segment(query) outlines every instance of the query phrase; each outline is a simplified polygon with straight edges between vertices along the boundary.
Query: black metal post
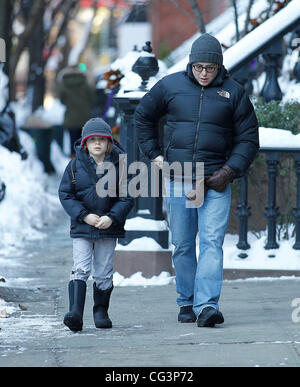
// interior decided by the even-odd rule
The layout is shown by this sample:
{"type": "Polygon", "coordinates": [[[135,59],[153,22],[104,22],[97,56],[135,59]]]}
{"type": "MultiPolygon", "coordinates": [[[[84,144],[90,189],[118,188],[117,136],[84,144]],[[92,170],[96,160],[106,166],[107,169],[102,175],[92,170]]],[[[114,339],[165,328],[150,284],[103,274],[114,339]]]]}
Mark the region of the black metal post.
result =
{"type": "Polygon", "coordinates": [[[294,155],[296,166],[297,186],[297,193],[296,206],[293,210],[293,214],[295,218],[296,222],[296,233],[295,244],[293,245],[293,249],[300,250],[300,153],[296,152],[298,153],[294,153],[294,155]]]}
{"type": "Polygon", "coordinates": [[[282,100],[282,93],[277,79],[279,71],[279,60],[282,56],[282,39],[279,39],[273,44],[265,50],[263,56],[266,62],[265,68],[266,74],[266,78],[265,83],[262,90],[260,94],[264,98],[266,102],[273,100],[282,100]]]}
{"type": "MultiPolygon", "coordinates": [[[[117,105],[121,117],[120,138],[121,144],[127,153],[127,160],[128,166],[134,162],[142,162],[147,166],[148,180],[148,197],[139,196],[134,199],[134,207],[127,218],[139,217],[157,220],[163,220],[165,219],[162,208],[163,208],[163,200],[162,195],[155,197],[151,197],[151,162],[143,156],[139,149],[137,139],[137,135],[134,123],[134,112],[140,100],[139,98],[114,97],[114,100],[117,105]]],[[[126,237],[120,241],[120,243],[127,244],[135,238],[146,236],[153,238],[164,248],[168,248],[168,230],[130,230],[126,232],[126,237]]],[[[159,187],[157,192],[161,192],[161,181],[159,181],[159,187]]]]}
{"type": "Polygon", "coordinates": [[[279,161],[279,153],[275,151],[265,151],[266,155],[267,168],[269,180],[268,181],[268,203],[265,207],[265,215],[267,218],[267,230],[268,234],[267,239],[267,243],[264,249],[275,249],[280,247],[276,241],[276,220],[279,215],[278,211],[279,207],[276,204],[276,184],[277,168],[279,161]]]}
{"type": "MultiPolygon", "coordinates": [[[[248,204],[248,176],[246,175],[240,179],[240,203],[237,207],[236,215],[238,216],[239,220],[239,240],[236,246],[240,249],[245,250],[249,249],[250,246],[247,240],[248,224],[248,218],[251,214],[250,209],[251,208],[248,204]]],[[[240,254],[240,258],[244,258],[248,255],[244,254],[240,254]]]]}
{"type": "Polygon", "coordinates": [[[232,77],[239,83],[243,86],[246,91],[248,95],[251,95],[253,91],[253,87],[250,68],[250,63],[245,65],[238,70],[232,74],[232,77]]]}

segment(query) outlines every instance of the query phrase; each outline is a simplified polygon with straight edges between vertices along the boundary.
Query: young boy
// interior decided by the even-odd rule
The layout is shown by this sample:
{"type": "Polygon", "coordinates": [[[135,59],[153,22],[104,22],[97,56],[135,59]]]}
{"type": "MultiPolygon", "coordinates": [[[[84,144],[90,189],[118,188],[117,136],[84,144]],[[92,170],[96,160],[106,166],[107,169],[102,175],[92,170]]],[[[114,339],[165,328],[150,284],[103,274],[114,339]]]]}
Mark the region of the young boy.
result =
{"type": "MultiPolygon", "coordinates": [[[[96,184],[105,174],[97,175],[97,166],[105,161],[114,164],[117,178],[119,174],[119,155],[125,152],[113,138],[110,126],[100,118],[92,118],[83,126],[81,139],[75,143],[76,158],[67,165],[59,189],[59,198],[64,209],[71,218],[71,226],[70,235],[73,240],[73,258],[74,262],[68,287],[69,293],[69,311],[64,318],[64,323],[71,331],[81,331],[83,324],[83,315],[86,292],[86,282],[91,272],[93,262],[94,272],[93,295],[94,301],[93,314],[96,328],[112,328],[112,323],[108,315],[109,300],[113,289],[113,256],[117,239],[125,236],[124,226],[126,218],[133,205],[133,200],[129,197],[108,196],[98,195],[96,189],[96,184]]],[[[118,194],[118,179],[115,186],[118,194]]]]}

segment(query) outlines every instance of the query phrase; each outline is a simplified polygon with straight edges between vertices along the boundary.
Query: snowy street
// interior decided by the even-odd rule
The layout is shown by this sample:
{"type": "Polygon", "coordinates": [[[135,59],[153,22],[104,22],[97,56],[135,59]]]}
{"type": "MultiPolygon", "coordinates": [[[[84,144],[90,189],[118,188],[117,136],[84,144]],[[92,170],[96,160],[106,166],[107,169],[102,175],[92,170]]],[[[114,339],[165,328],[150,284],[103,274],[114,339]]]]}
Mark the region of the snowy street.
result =
{"type": "Polygon", "coordinates": [[[197,328],[197,324],[182,324],[177,322],[176,292],[174,282],[160,286],[115,286],[110,307],[113,328],[108,330],[95,329],[93,321],[92,312],[92,280],[88,281],[87,301],[85,307],[83,332],[73,334],[61,323],[68,306],[67,283],[72,260],[67,217],[61,212],[56,225],[46,227],[47,238],[27,244],[20,256],[10,257],[6,256],[2,263],[4,277],[11,278],[1,290],[9,299],[0,309],[5,309],[10,316],[0,318],[0,366],[30,366],[53,367],[78,366],[229,366],[300,366],[300,345],[299,278],[225,280],[220,303],[226,322],[218,328],[197,328]]]}

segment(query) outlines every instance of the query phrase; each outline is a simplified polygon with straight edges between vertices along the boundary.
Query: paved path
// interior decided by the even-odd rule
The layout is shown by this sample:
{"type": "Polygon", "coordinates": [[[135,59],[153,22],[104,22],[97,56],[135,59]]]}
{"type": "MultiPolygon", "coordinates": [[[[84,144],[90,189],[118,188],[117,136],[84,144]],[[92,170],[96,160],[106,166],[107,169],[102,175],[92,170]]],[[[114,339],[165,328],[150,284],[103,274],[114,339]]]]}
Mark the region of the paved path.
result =
{"type": "Polygon", "coordinates": [[[22,288],[0,287],[0,297],[4,295],[15,305],[20,304],[28,309],[21,310],[5,319],[0,319],[0,367],[28,366],[49,367],[84,366],[116,367],[159,366],[191,367],[210,366],[300,366],[300,322],[292,322],[300,319],[300,311],[291,306],[292,300],[300,297],[300,282],[298,278],[293,279],[265,281],[224,281],[220,305],[225,318],[225,323],[217,328],[199,328],[194,324],[182,324],[177,322],[177,314],[175,285],[136,287],[115,287],[112,295],[110,313],[113,323],[113,328],[109,330],[99,330],[94,327],[92,315],[92,281],[88,281],[87,299],[84,318],[84,328],[82,333],[73,334],[62,324],[63,316],[68,308],[67,285],[71,261],[71,243],[68,237],[68,221],[62,212],[57,226],[48,228],[48,239],[29,244],[23,255],[14,259],[18,266],[1,267],[1,273],[6,278],[18,277],[28,279],[22,288]]]}

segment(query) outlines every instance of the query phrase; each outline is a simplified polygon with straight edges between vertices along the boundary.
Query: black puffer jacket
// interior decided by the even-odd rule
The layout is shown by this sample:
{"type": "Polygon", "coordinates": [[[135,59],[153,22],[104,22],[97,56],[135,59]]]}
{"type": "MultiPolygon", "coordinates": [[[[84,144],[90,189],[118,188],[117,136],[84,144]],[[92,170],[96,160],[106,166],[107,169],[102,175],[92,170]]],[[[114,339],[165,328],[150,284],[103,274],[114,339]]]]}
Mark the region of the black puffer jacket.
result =
{"type": "Polygon", "coordinates": [[[172,162],[177,161],[181,163],[192,162],[194,168],[196,162],[204,162],[204,172],[206,176],[211,174],[225,164],[230,166],[235,173],[235,177],[240,177],[245,173],[252,162],[259,148],[258,125],[254,109],[242,86],[230,78],[224,66],[221,67],[217,76],[211,84],[206,87],[202,87],[193,76],[191,66],[187,65],[187,70],[169,75],[160,80],[142,99],[135,112],[135,121],[140,149],[148,158],[153,159],[162,153],[158,143],[157,122],[163,116],[167,114],[165,160],[172,162]]]}
{"type": "MultiPolygon", "coordinates": [[[[87,153],[80,148],[77,144],[81,144],[79,139],[75,145],[76,153],[75,166],[74,163],[72,167],[76,180],[76,186],[72,182],[71,161],[67,166],[63,175],[59,189],[59,198],[64,209],[71,218],[71,225],[70,236],[73,238],[80,237],[93,239],[104,238],[122,238],[125,234],[124,227],[126,218],[133,205],[133,199],[129,197],[99,197],[96,190],[96,185],[99,179],[96,174],[96,170],[87,153]],[[112,225],[106,230],[101,230],[87,224],[83,220],[84,217],[91,213],[101,216],[106,215],[110,217],[113,221],[112,225]]],[[[113,150],[111,154],[105,158],[104,162],[111,162],[115,165],[116,171],[116,187],[118,187],[119,165],[119,155],[125,153],[118,143],[114,140],[113,150]]],[[[102,177],[108,172],[106,171],[102,177]]]]}

